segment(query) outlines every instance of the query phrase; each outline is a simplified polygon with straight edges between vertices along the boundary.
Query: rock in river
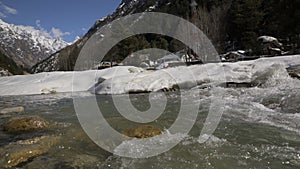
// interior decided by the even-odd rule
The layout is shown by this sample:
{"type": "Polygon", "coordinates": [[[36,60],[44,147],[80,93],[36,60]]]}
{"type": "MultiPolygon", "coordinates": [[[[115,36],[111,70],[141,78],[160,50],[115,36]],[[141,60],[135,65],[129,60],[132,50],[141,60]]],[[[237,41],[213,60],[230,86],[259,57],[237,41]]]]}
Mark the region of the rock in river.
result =
{"type": "Polygon", "coordinates": [[[300,79],[300,70],[297,70],[289,72],[289,74],[291,77],[300,79]]]}
{"type": "Polygon", "coordinates": [[[300,65],[293,65],[295,66],[291,66],[287,68],[287,70],[289,74],[291,77],[300,79],[300,65]]]}
{"type": "Polygon", "coordinates": [[[5,108],[0,111],[0,114],[4,114],[15,113],[20,113],[24,112],[24,107],[13,107],[11,108],[5,108]]]}
{"type": "Polygon", "coordinates": [[[136,128],[132,128],[128,129],[124,132],[125,135],[129,137],[142,138],[147,138],[156,136],[162,134],[162,131],[158,128],[154,126],[150,125],[143,125],[136,128]]]}
{"type": "Polygon", "coordinates": [[[105,161],[104,160],[100,160],[96,157],[92,155],[86,154],[77,154],[80,152],[76,151],[77,152],[69,151],[65,151],[62,156],[58,157],[58,156],[53,157],[53,156],[49,158],[50,157],[41,156],[37,157],[25,166],[24,167],[24,168],[33,169],[39,169],[43,168],[52,169],[94,169],[99,168],[100,164],[101,166],[101,161],[105,161]]]}
{"type": "Polygon", "coordinates": [[[4,123],[3,129],[4,131],[11,132],[20,132],[36,130],[41,129],[47,128],[49,126],[49,122],[48,122],[40,117],[36,116],[32,117],[29,117],[13,118],[9,120],[5,125],[4,123]]]}
{"type": "Polygon", "coordinates": [[[5,146],[0,148],[0,157],[1,155],[0,162],[0,166],[2,166],[6,168],[9,168],[17,166],[35,157],[45,153],[53,146],[59,143],[60,137],[56,136],[40,136],[42,137],[38,137],[31,139],[26,140],[22,140],[15,142],[13,142],[5,146]]]}

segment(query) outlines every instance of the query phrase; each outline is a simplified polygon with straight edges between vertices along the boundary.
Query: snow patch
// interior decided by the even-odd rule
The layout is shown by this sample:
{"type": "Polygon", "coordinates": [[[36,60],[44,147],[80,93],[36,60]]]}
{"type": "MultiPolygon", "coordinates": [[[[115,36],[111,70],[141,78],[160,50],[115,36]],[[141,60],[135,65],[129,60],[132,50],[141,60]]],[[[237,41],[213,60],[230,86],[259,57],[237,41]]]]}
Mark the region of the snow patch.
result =
{"type": "Polygon", "coordinates": [[[124,7],[125,3],[122,3],[118,8],[120,9],[124,7]]]}

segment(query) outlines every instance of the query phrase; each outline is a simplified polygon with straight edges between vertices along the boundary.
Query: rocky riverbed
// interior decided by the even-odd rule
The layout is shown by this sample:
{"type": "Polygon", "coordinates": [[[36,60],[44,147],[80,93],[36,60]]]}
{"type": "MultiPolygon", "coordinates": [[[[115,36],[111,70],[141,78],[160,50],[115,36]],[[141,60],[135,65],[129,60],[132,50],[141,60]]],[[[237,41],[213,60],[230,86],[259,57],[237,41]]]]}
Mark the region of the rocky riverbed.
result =
{"type": "MultiPolygon", "coordinates": [[[[37,168],[99,168],[106,158],[112,154],[106,152],[94,144],[76,122],[72,123],[64,122],[64,119],[55,120],[56,118],[48,114],[50,112],[42,112],[43,118],[28,111],[32,110],[34,105],[30,105],[30,108],[18,107],[13,107],[2,109],[4,113],[0,113],[0,123],[1,127],[0,136],[0,157],[1,155],[0,164],[1,168],[16,168],[14,167],[37,168]],[[48,122],[45,118],[49,119],[50,118],[48,122]]],[[[124,138],[129,139],[133,137],[139,138],[152,137],[161,134],[162,131],[158,128],[150,125],[142,125],[124,129],[124,138]]],[[[46,104],[49,102],[38,99],[37,103],[46,104]]],[[[4,102],[10,102],[6,99],[1,99],[2,107],[4,102]]],[[[72,121],[75,120],[73,114],[72,116],[72,121]]],[[[22,102],[27,100],[18,100],[22,102]]],[[[111,119],[113,122],[114,118],[111,119]]]]}

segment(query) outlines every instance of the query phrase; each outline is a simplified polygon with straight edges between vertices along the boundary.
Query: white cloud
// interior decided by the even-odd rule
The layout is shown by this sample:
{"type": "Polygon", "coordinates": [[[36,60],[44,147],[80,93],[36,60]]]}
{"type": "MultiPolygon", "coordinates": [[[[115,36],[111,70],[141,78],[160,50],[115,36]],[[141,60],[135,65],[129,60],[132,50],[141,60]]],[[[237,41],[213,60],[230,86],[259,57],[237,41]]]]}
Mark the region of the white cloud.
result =
{"type": "Polygon", "coordinates": [[[51,32],[52,36],[56,38],[61,38],[63,36],[67,35],[71,35],[71,33],[69,32],[64,32],[57,28],[53,27],[52,26],[51,32]]]}
{"type": "Polygon", "coordinates": [[[0,12],[0,18],[6,18],[7,17],[4,13],[0,12]]]}
{"type": "Polygon", "coordinates": [[[19,12],[17,10],[4,4],[1,2],[0,3],[0,18],[4,18],[8,16],[6,15],[15,15],[19,12]]]}
{"type": "Polygon", "coordinates": [[[36,22],[35,22],[38,29],[43,30],[42,26],[41,25],[41,21],[40,20],[36,20],[36,22]]]}
{"type": "Polygon", "coordinates": [[[40,20],[36,20],[35,22],[36,26],[37,29],[44,33],[45,36],[50,36],[56,38],[61,38],[66,35],[71,35],[71,33],[69,32],[64,32],[62,31],[58,28],[52,27],[50,31],[49,32],[45,29],[43,27],[41,24],[41,21],[40,20]]]}
{"type": "Polygon", "coordinates": [[[51,37],[50,33],[45,29],[42,27],[41,22],[40,20],[36,20],[35,24],[36,22],[36,27],[39,31],[40,29],[41,34],[42,32],[44,36],[51,37]]]}
{"type": "Polygon", "coordinates": [[[4,10],[9,14],[17,15],[16,14],[18,13],[16,9],[9,7],[5,5],[3,5],[4,10]]]}

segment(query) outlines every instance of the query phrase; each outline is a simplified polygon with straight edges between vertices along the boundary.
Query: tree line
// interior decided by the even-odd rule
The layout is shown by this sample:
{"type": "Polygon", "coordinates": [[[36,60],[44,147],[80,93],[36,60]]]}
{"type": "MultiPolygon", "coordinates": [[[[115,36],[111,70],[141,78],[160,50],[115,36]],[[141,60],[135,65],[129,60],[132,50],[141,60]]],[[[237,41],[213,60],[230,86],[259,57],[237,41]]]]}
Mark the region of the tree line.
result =
{"type": "MultiPolygon", "coordinates": [[[[200,28],[212,41],[219,53],[224,53],[231,50],[237,50],[242,49],[247,50],[251,49],[252,54],[260,54],[260,48],[256,38],[263,35],[273,36],[277,38],[285,44],[285,50],[290,50],[299,48],[300,44],[300,0],[195,0],[198,4],[197,11],[197,18],[194,24],[200,28]]],[[[114,55],[116,60],[121,60],[132,52],[148,48],[158,48],[167,50],[171,52],[175,52],[186,48],[180,41],[165,36],[159,35],[148,34],[146,35],[139,35],[131,37],[121,42],[112,49],[107,55],[106,60],[109,60],[111,55],[114,55]]],[[[159,7],[154,11],[169,13],[187,19],[191,19],[190,0],[151,0],[142,8],[137,10],[136,12],[141,12],[149,6],[156,3],[159,7]]]]}

